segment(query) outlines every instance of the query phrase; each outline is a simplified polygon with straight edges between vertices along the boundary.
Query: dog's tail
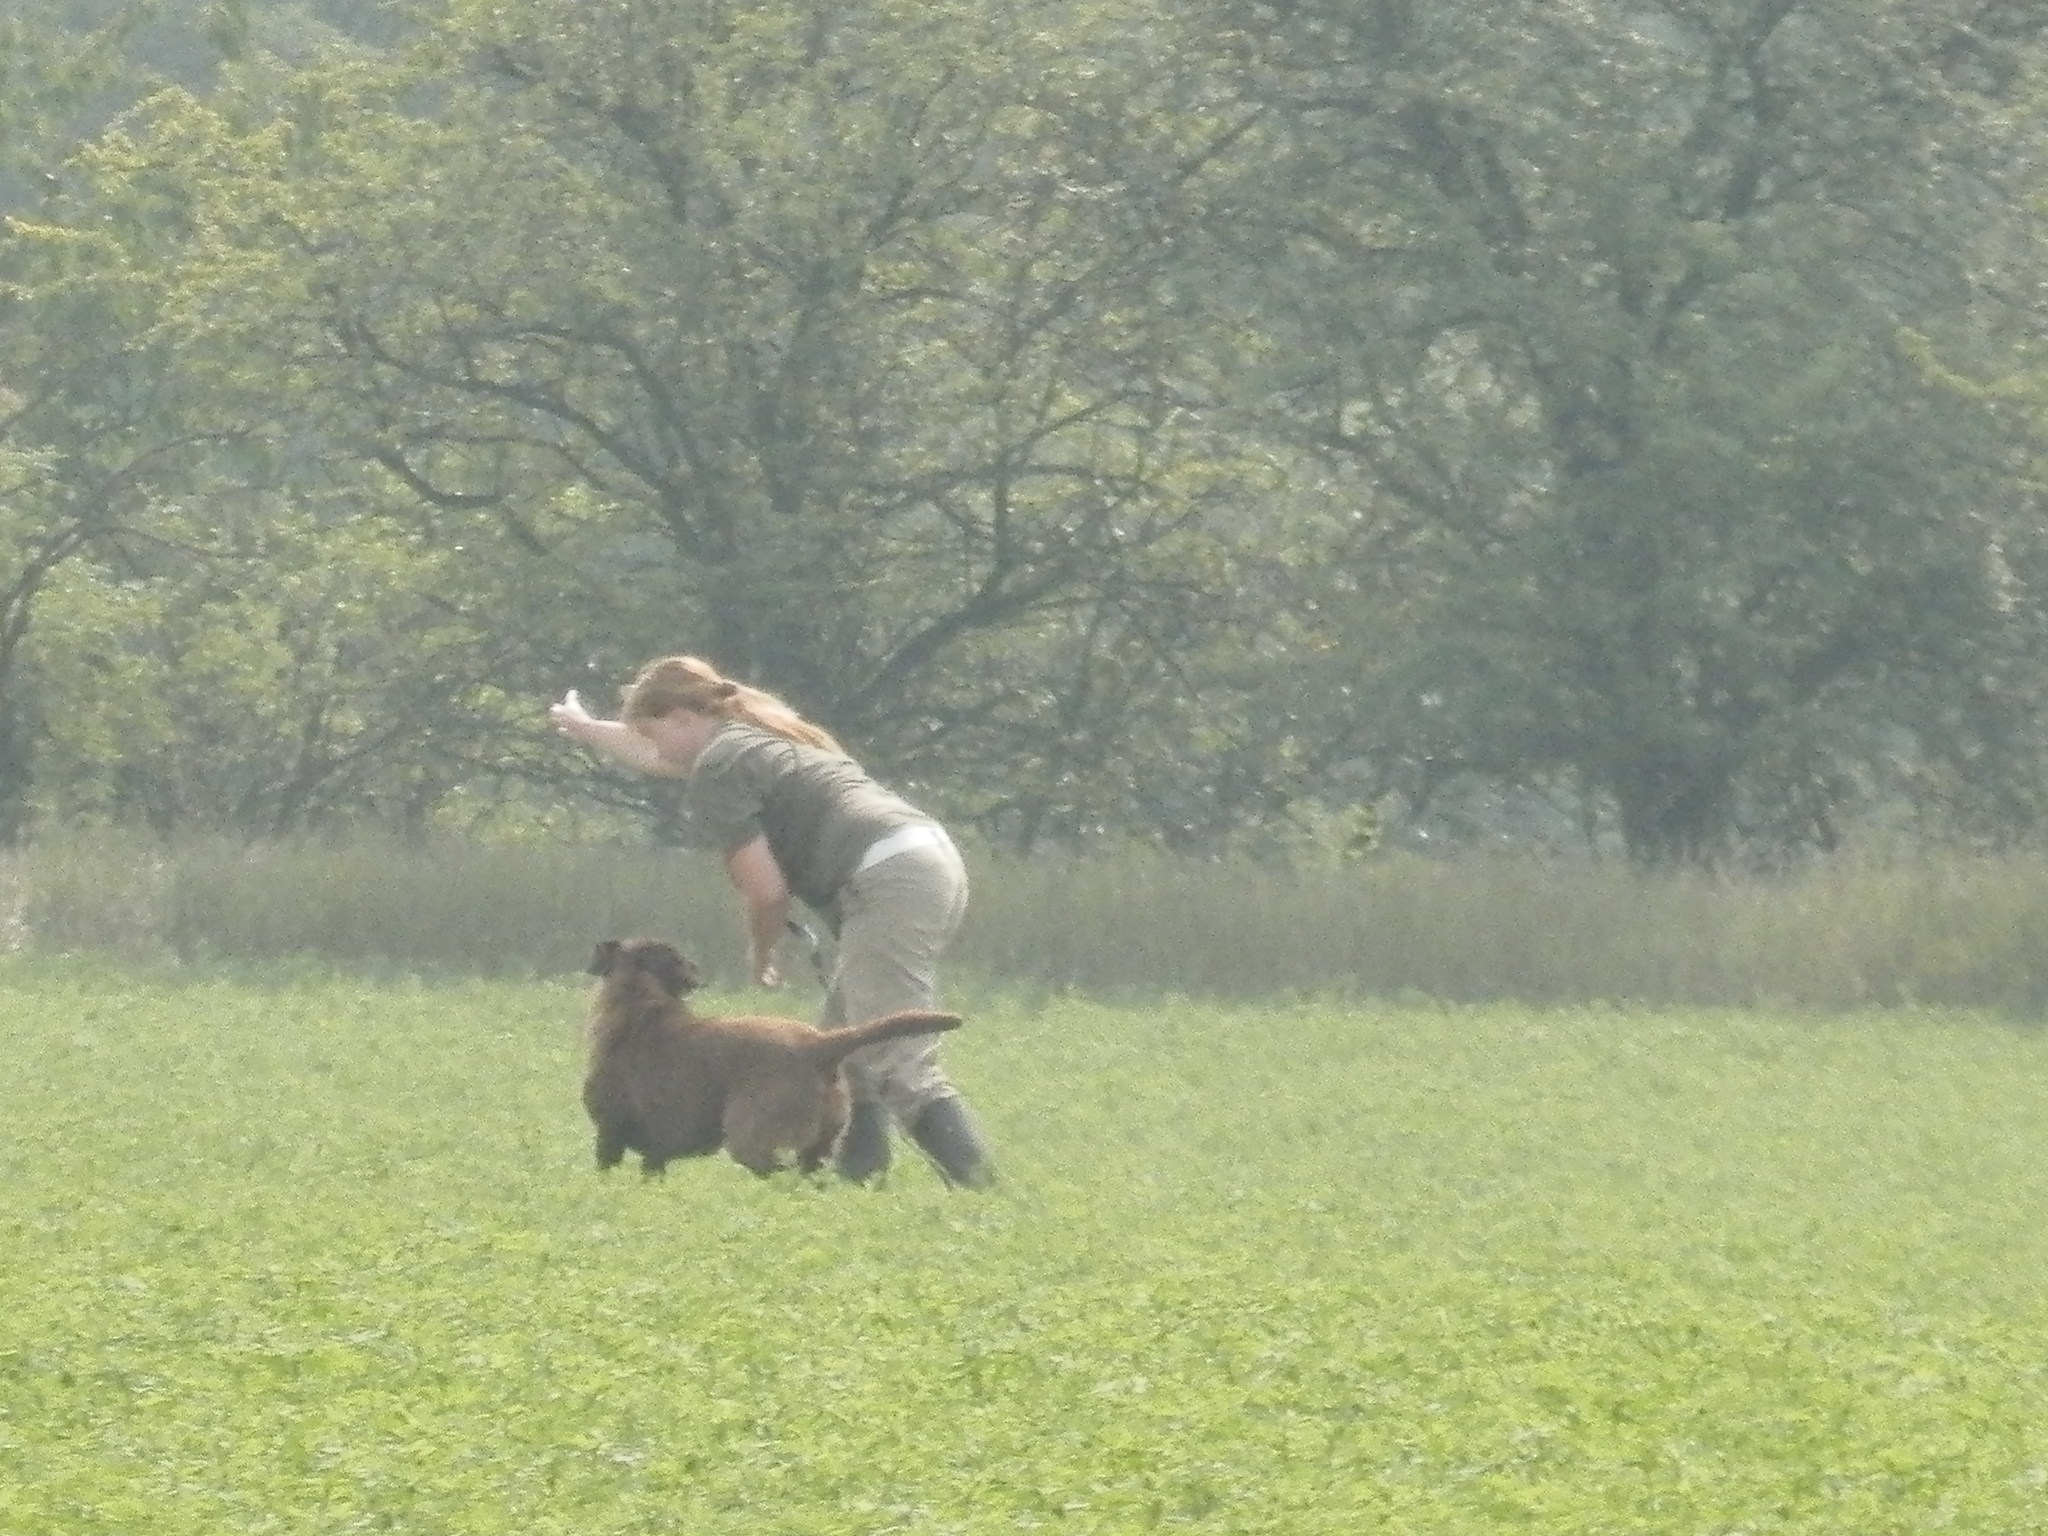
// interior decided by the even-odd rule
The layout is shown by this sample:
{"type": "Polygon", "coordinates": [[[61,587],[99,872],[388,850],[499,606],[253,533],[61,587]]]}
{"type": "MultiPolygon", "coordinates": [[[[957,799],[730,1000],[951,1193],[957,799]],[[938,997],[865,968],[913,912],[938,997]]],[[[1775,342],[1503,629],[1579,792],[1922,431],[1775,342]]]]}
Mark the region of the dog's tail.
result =
{"type": "Polygon", "coordinates": [[[860,1024],[824,1032],[818,1038],[815,1049],[822,1065],[835,1067],[849,1054],[866,1046],[896,1038],[955,1030],[962,1026],[963,1018],[956,1014],[926,1010],[904,1010],[860,1024]]]}

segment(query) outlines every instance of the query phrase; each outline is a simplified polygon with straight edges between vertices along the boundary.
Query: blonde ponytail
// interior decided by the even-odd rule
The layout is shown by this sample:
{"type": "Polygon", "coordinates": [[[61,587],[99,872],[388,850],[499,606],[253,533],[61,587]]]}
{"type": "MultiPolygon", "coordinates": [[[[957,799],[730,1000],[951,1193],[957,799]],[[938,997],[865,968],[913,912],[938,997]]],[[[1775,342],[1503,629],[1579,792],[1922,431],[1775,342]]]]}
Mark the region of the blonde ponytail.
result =
{"type": "Polygon", "coordinates": [[[628,722],[663,717],[677,710],[737,720],[790,741],[843,754],[844,750],[831,734],[808,720],[776,695],[723,677],[711,664],[693,656],[674,656],[648,663],[622,693],[622,716],[628,722]]]}

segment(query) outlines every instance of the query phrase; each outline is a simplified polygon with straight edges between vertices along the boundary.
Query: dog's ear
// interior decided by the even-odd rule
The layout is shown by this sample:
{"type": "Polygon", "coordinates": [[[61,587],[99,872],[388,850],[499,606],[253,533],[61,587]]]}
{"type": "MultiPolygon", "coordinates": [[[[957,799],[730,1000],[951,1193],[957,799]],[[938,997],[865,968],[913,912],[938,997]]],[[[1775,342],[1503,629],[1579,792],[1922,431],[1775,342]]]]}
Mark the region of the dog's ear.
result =
{"type": "Polygon", "coordinates": [[[610,938],[597,944],[587,970],[588,974],[602,977],[610,975],[615,968],[622,947],[619,941],[610,938]]]}
{"type": "Polygon", "coordinates": [[[670,995],[680,999],[701,985],[700,975],[693,963],[668,944],[650,943],[639,957],[642,965],[670,995]]]}
{"type": "Polygon", "coordinates": [[[676,957],[678,972],[678,984],[676,989],[678,998],[699,989],[703,984],[701,974],[695,964],[679,953],[676,957]]]}

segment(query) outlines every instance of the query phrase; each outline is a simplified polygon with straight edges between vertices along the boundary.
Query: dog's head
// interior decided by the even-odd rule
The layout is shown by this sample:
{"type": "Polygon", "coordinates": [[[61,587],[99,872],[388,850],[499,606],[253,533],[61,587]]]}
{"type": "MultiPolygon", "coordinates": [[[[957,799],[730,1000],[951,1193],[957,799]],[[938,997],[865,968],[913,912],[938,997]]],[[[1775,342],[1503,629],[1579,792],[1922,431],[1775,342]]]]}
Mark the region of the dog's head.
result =
{"type": "Polygon", "coordinates": [[[672,997],[680,999],[703,984],[697,968],[674,947],[659,940],[637,939],[628,941],[604,940],[597,945],[588,969],[590,974],[609,979],[638,973],[651,979],[672,997]]]}

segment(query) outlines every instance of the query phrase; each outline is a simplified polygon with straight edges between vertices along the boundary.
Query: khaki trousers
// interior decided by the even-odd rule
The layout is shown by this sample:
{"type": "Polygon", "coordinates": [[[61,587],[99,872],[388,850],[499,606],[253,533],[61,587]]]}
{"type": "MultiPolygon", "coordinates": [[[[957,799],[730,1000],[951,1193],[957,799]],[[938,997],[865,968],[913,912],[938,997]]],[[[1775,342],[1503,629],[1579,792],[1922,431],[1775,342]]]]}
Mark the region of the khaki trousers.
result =
{"type": "MultiPolygon", "coordinates": [[[[855,874],[842,887],[837,900],[838,950],[820,1023],[827,1030],[902,1010],[936,1008],[938,962],[965,917],[969,891],[965,864],[951,842],[942,838],[940,845],[909,848],[855,874]]],[[[925,1035],[884,1042],[855,1053],[846,1063],[857,1096],[879,1100],[899,1123],[908,1126],[929,1102],[959,1095],[938,1061],[940,1035],[925,1035]]]]}

